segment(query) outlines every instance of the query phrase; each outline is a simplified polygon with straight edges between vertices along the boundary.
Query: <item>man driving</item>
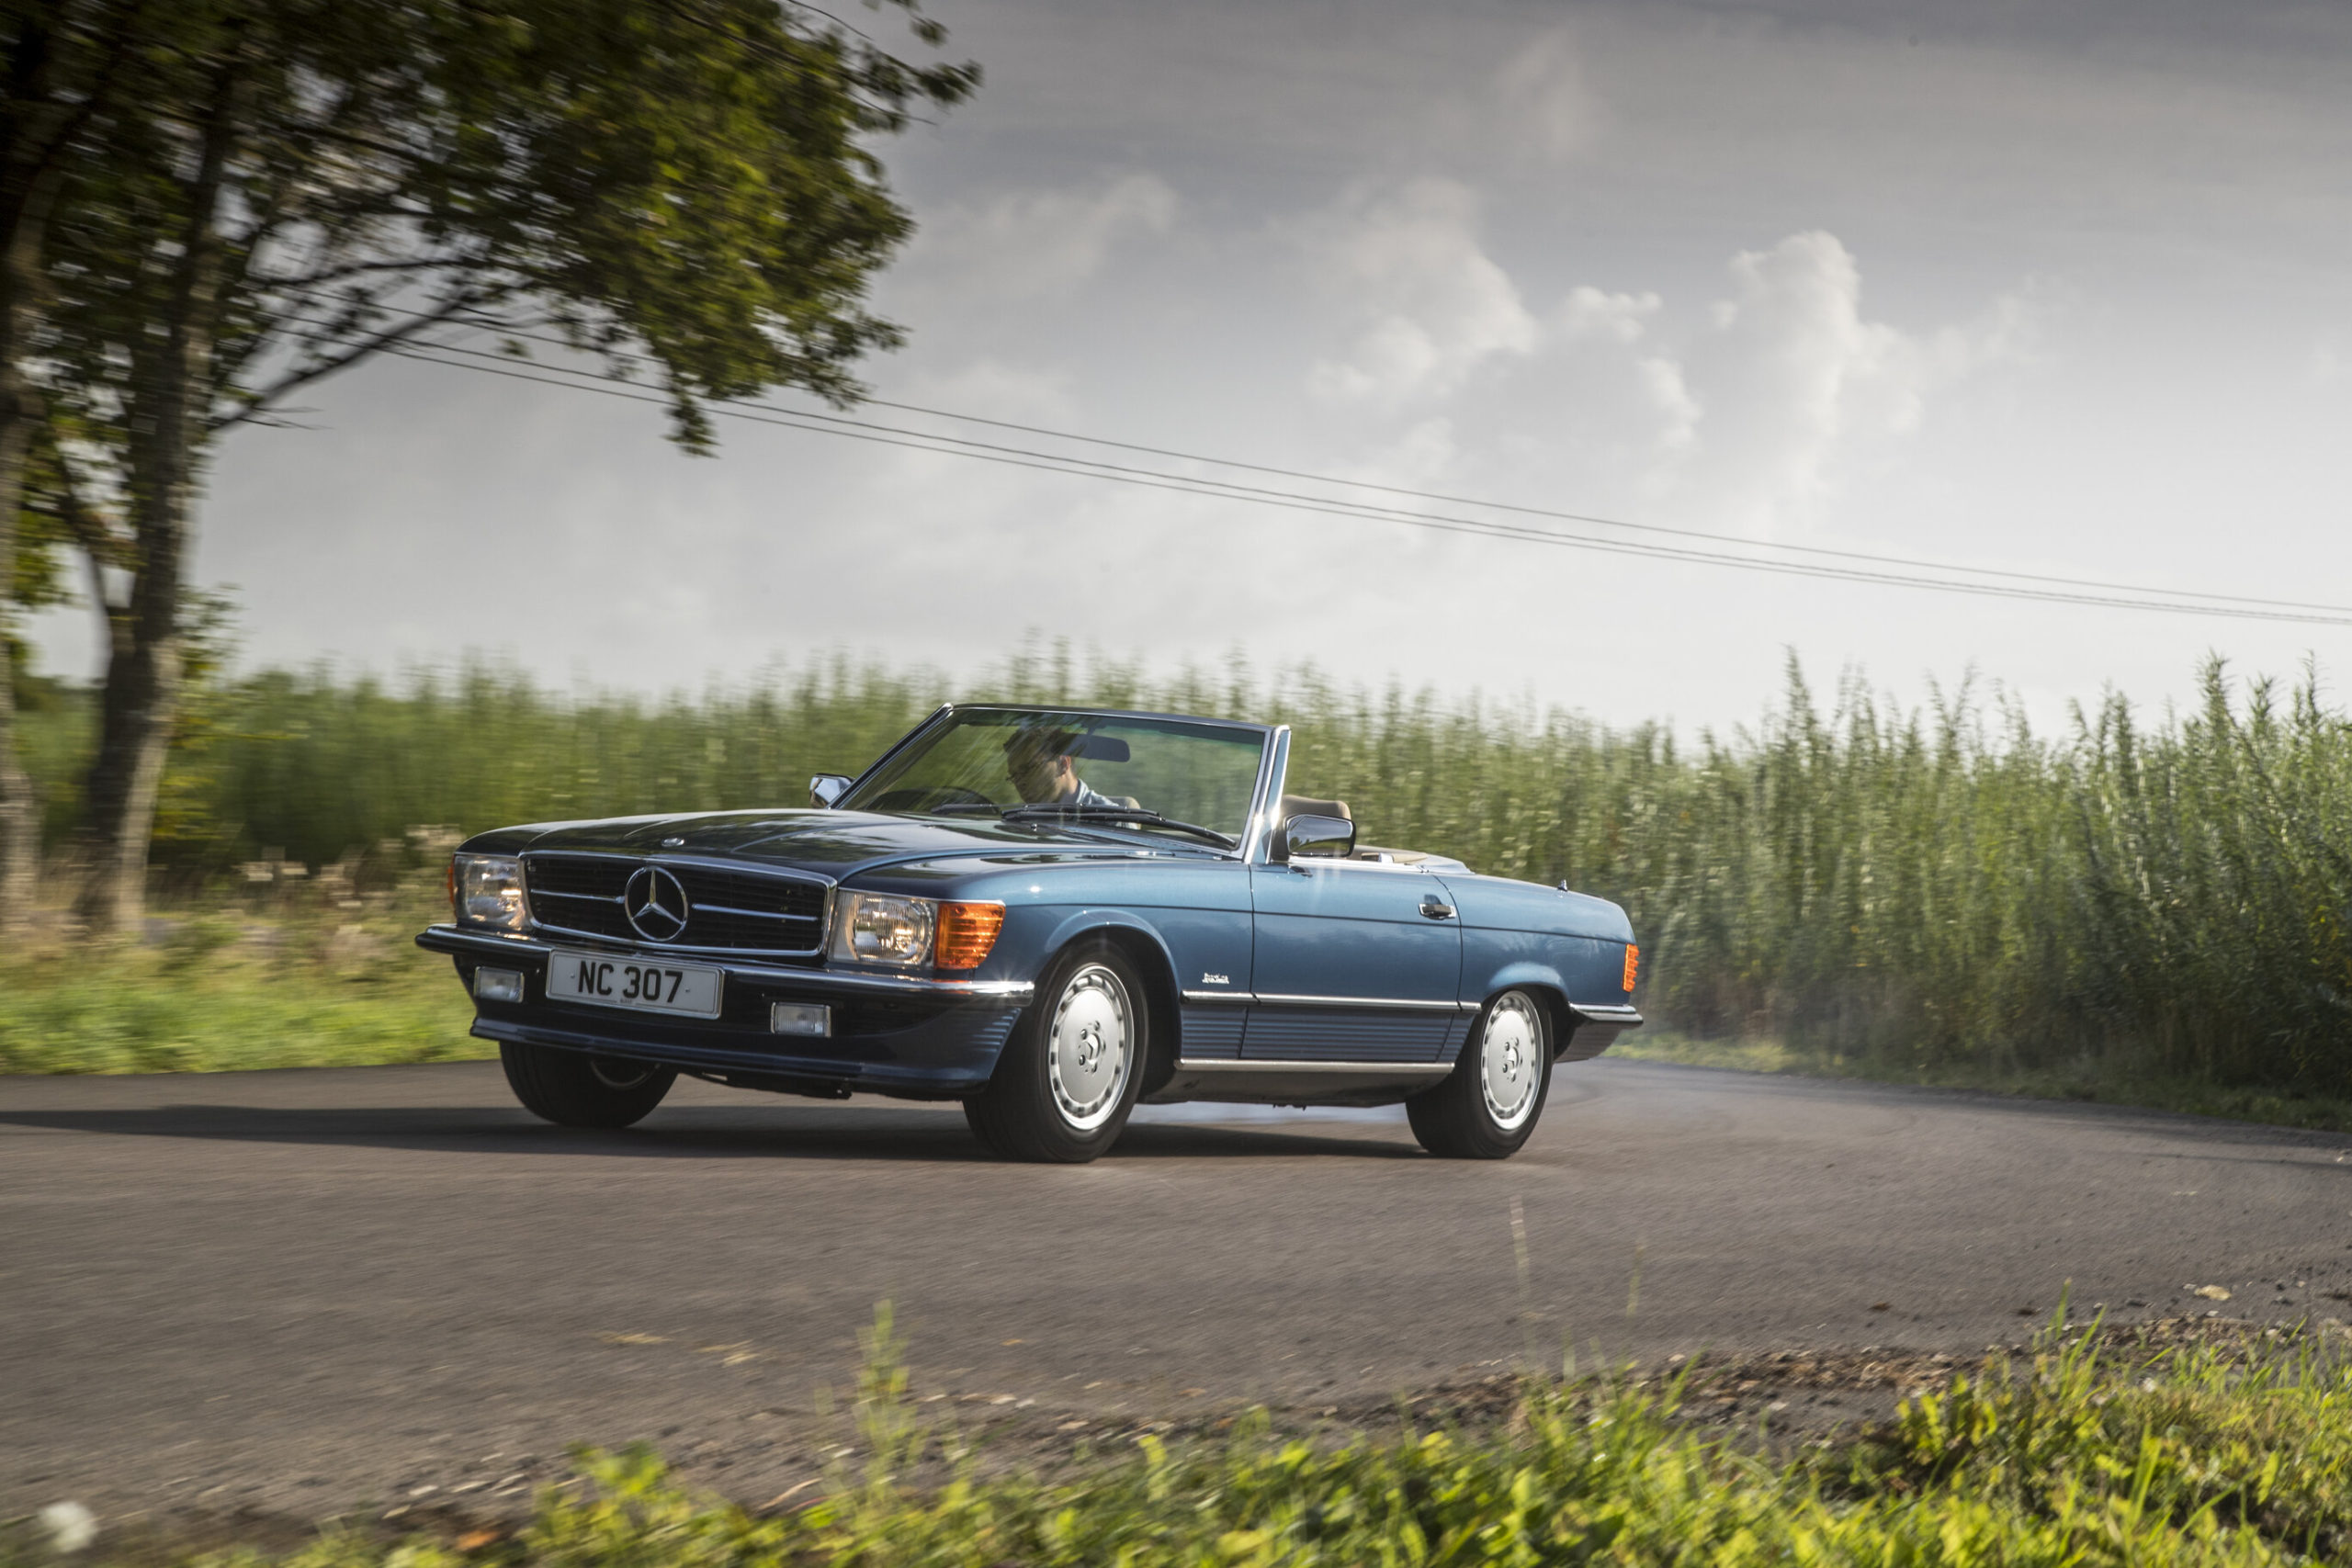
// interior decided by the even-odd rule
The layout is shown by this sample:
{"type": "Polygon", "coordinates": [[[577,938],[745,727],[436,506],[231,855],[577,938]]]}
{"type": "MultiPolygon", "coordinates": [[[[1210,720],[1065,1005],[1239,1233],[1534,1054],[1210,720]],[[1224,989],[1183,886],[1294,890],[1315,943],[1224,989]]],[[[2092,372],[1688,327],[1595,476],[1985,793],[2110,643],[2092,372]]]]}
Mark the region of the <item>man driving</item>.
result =
{"type": "Polygon", "coordinates": [[[1012,736],[1003,746],[1008,772],[1013,786],[1026,804],[1074,807],[1114,807],[1122,804],[1087,786],[1076,773],[1073,755],[1080,738],[1068,731],[1023,729],[1012,736]]]}

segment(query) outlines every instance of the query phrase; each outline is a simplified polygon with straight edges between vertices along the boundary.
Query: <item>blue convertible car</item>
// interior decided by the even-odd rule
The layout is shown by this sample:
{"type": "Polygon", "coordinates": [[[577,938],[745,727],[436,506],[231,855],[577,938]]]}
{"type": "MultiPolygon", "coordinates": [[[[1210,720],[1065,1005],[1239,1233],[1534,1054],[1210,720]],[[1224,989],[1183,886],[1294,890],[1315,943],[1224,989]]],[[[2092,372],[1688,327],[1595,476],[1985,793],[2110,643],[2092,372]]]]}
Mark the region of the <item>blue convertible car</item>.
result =
{"type": "Polygon", "coordinates": [[[1571,891],[1476,874],[1451,858],[1359,844],[1346,803],[1290,795],[1288,728],[1151,714],[993,705],[948,705],[857,777],[814,778],[811,808],[636,818],[503,828],[468,840],[449,870],[453,920],[420,934],[419,945],[450,955],[523,1105],[560,1124],[624,1127],[653,1110],[680,1073],[734,1087],[842,1099],[854,1091],[962,1101],[974,1132],[1004,1156],[1083,1162],[1110,1147],[1139,1100],[1405,1105],[1419,1142],[1441,1156],[1502,1158],[1526,1141],[1543,1107],[1555,1063],[1592,1057],[1641,1017],[1631,1004],[1637,954],[1620,908],[1571,891]]]}

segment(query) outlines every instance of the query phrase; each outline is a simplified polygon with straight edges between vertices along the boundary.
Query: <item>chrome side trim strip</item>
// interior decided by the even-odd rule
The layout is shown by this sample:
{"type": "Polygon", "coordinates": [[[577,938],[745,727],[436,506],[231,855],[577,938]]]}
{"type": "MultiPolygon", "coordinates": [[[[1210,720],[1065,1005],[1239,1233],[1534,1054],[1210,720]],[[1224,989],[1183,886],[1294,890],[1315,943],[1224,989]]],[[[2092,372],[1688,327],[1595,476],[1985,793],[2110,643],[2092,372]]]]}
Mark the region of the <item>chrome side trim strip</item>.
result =
{"type": "Polygon", "coordinates": [[[1631,1005],[1570,1003],[1570,1010],[1586,1021],[1597,1023],[1611,1023],[1631,1028],[1642,1025],[1644,1021],[1638,1010],[1631,1005]]]}
{"type": "Polygon", "coordinates": [[[1453,1071],[1453,1064],[1220,1059],[1180,1059],[1175,1066],[1178,1073],[1346,1074],[1398,1077],[1445,1077],[1453,1071]]]}
{"type": "Polygon", "coordinates": [[[1252,999],[1258,1004],[1271,1006],[1376,1009],[1453,1012],[1474,1010],[1480,1004],[1449,1000],[1429,1000],[1277,994],[1256,994],[1252,999]]]}
{"type": "Polygon", "coordinates": [[[1185,989],[1179,994],[1185,1004],[1217,1004],[1436,1011],[1475,1011],[1481,1004],[1477,1002],[1216,991],[1185,989]]]}
{"type": "MultiPolygon", "coordinates": [[[[1035,997],[1034,982],[1026,980],[962,980],[925,976],[857,974],[818,968],[776,968],[723,961],[715,964],[731,977],[770,983],[808,986],[825,989],[981,998],[1025,1004],[1035,997]]],[[[415,938],[417,944],[434,952],[463,948],[487,955],[550,954],[559,951],[577,951],[525,936],[466,931],[446,924],[435,924],[415,938]]],[[[675,951],[630,946],[624,951],[655,960],[674,955],[675,951]]]]}

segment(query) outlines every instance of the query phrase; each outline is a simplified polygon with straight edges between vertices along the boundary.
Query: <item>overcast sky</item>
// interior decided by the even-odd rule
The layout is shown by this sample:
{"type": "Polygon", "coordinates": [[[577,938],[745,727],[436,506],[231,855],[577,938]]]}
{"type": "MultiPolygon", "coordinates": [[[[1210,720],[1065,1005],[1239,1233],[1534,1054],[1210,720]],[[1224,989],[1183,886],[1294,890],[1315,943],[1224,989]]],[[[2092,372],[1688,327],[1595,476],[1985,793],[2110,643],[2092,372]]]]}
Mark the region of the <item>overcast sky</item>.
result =
{"type": "MultiPolygon", "coordinates": [[[[971,104],[880,148],[922,230],[878,294],[910,342],[868,369],[878,397],[1298,468],[1735,535],[2252,595],[2352,602],[2352,6],[2297,6],[1212,4],[1198,0],[933,0],[988,83],[971,104]]],[[[837,648],[970,672],[1041,632],[1166,668],[1244,649],[1262,666],[1309,656],[1337,678],[1553,700],[1614,722],[1741,723],[1759,714],[1792,647],[1825,682],[1850,665],[1909,700],[1974,670],[2050,719],[2110,684],[2153,705],[2181,694],[2208,649],[2245,669],[2290,672],[2306,653],[2352,681],[2352,632],[1981,600],[1647,561],[1204,501],[724,421],[716,460],[679,456],[654,408],[390,360],[328,385],[300,431],[243,431],[224,448],[202,516],[197,578],[238,586],[247,665],[332,659],[373,669],[500,652],[558,683],[693,687],[837,648]]],[[[89,668],[86,610],[39,623],[51,668],[89,668]]]]}

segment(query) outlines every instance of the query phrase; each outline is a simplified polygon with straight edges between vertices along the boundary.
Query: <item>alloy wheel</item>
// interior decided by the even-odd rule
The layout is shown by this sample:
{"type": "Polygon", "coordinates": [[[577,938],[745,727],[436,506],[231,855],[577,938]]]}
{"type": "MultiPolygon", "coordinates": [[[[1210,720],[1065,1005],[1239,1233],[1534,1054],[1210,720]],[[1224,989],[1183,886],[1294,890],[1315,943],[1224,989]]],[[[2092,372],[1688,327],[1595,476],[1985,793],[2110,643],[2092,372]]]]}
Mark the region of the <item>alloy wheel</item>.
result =
{"type": "Polygon", "coordinates": [[[1047,1077],[1056,1105],[1063,1120],[1074,1130],[1087,1133],[1103,1125],[1118,1110],[1133,1064],[1133,1011],[1126,987],[1117,974],[1102,964],[1086,964],[1071,976],[1057,1002],[1046,1043],[1047,1077]]]}
{"type": "Polygon", "coordinates": [[[1532,1003],[1522,993],[1511,992],[1499,998],[1489,1010],[1479,1045],[1480,1087],[1487,1111],[1498,1127],[1507,1132],[1517,1130],[1532,1114],[1543,1078],[1544,1029],[1532,1003]]]}

